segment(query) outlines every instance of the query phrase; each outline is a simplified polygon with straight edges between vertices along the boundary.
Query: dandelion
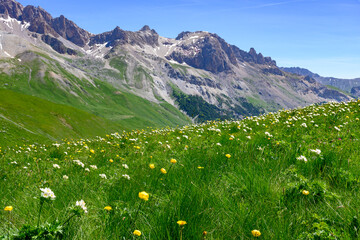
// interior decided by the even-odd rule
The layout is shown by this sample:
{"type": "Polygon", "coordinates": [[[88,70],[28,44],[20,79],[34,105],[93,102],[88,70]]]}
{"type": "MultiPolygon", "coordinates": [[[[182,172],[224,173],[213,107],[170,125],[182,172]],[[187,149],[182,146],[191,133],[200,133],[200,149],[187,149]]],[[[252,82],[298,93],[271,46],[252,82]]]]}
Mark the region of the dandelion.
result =
{"type": "Polygon", "coordinates": [[[180,221],[177,221],[177,224],[180,226],[185,226],[183,225],[187,224],[187,222],[182,220],[178,220],[180,221]]]}
{"type": "Polygon", "coordinates": [[[305,190],[303,190],[302,193],[304,195],[309,195],[309,191],[305,190]]]}
{"type": "Polygon", "coordinates": [[[103,208],[105,209],[103,210],[111,211],[112,209],[112,207],[111,206],[107,206],[103,208]]]}
{"type": "Polygon", "coordinates": [[[176,159],[171,159],[170,162],[174,164],[178,162],[177,161],[176,159]]]}
{"type": "Polygon", "coordinates": [[[231,155],[229,154],[224,155],[228,158],[231,158],[231,155]]]}
{"type": "Polygon", "coordinates": [[[152,169],[156,168],[155,167],[155,165],[153,164],[149,164],[149,167],[152,169]]]}
{"type": "Polygon", "coordinates": [[[144,200],[147,201],[148,201],[149,197],[149,194],[144,191],[140,192],[139,193],[139,198],[144,200]]]}
{"type": "Polygon", "coordinates": [[[319,149],[317,149],[313,150],[315,149],[310,149],[310,151],[315,153],[319,155],[321,154],[321,150],[319,149]]]}
{"type": "Polygon", "coordinates": [[[132,233],[137,236],[141,236],[142,233],[140,232],[142,231],[136,230],[132,233]]]}
{"type": "Polygon", "coordinates": [[[298,157],[295,159],[306,162],[308,161],[306,157],[302,155],[298,157]]]}
{"type": "Polygon", "coordinates": [[[70,179],[69,178],[67,175],[63,175],[63,179],[66,180],[70,179]]]}
{"type": "Polygon", "coordinates": [[[106,174],[99,174],[100,177],[104,179],[108,179],[107,178],[106,174]]]}
{"type": "Polygon", "coordinates": [[[204,167],[200,166],[196,167],[199,169],[204,169],[204,167]]]}
{"type": "Polygon", "coordinates": [[[114,162],[113,159],[110,159],[109,162],[112,163],[114,162]]]}
{"type": "Polygon", "coordinates": [[[7,206],[3,209],[6,211],[7,211],[11,212],[13,209],[13,207],[11,206],[7,206]]]}
{"type": "Polygon", "coordinates": [[[262,234],[261,233],[260,231],[255,229],[256,230],[252,230],[251,232],[254,237],[258,237],[262,234]]]}
{"type": "Polygon", "coordinates": [[[167,172],[165,168],[161,168],[161,172],[164,174],[168,173],[167,172]]]}
{"type": "Polygon", "coordinates": [[[92,149],[90,149],[90,152],[93,154],[95,154],[95,151],[92,149]]]}

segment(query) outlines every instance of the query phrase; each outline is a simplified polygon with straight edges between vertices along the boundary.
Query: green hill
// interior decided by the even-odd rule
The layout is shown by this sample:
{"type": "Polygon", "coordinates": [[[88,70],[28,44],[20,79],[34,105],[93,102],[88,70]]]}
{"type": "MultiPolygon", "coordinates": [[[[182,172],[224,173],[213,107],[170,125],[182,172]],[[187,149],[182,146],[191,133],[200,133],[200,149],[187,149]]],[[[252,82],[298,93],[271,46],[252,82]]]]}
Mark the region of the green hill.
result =
{"type": "Polygon", "coordinates": [[[261,239],[357,239],[359,232],[359,199],[358,194],[360,185],[359,100],[346,103],[332,103],[319,106],[312,105],[303,109],[288,110],[238,121],[211,122],[179,128],[152,129],[107,135],[104,139],[66,141],[53,145],[36,144],[11,148],[3,147],[0,160],[0,205],[2,209],[0,215],[0,235],[14,239],[32,235],[50,236],[56,239],[245,239],[254,239],[254,235],[261,239]],[[41,188],[49,187],[57,197],[53,200],[41,198],[41,188]],[[76,201],[84,200],[85,204],[78,202],[79,206],[75,206],[76,201]],[[85,213],[81,206],[87,208],[85,213]]]}

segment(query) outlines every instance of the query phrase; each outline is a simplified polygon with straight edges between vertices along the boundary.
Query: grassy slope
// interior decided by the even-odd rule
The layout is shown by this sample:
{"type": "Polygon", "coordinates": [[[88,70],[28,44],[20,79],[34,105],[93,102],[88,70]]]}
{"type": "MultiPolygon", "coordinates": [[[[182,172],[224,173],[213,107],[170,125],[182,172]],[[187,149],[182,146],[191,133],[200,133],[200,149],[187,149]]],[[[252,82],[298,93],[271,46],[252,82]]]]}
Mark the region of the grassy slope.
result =
{"type": "Polygon", "coordinates": [[[98,135],[104,135],[104,131],[118,131],[122,130],[120,125],[89,113],[69,106],[54,103],[35,97],[15,92],[8,90],[0,89],[0,122],[2,129],[0,141],[0,146],[20,144],[25,140],[28,144],[34,141],[38,141],[42,142],[46,140],[60,140],[64,138],[94,137],[98,135]]]}
{"type": "Polygon", "coordinates": [[[68,207],[74,205],[77,200],[84,199],[89,211],[81,218],[73,218],[65,231],[65,239],[131,239],[133,230],[138,229],[143,233],[139,239],[180,239],[180,227],[175,223],[179,220],[188,221],[182,232],[184,239],[200,239],[204,230],[208,232],[207,239],[253,239],[251,232],[255,228],[261,231],[261,239],[356,239],[359,227],[357,220],[360,216],[359,204],[360,170],[359,148],[360,124],[359,101],[346,104],[329,104],[290,111],[283,111],[265,116],[234,122],[214,122],[175,129],[168,129],[129,132],[123,135],[110,135],[103,139],[86,141],[64,142],[58,148],[54,146],[30,146],[27,150],[23,147],[12,149],[3,148],[0,160],[0,206],[12,205],[15,209],[9,214],[2,210],[0,214],[0,232],[6,235],[8,230],[14,233],[25,223],[36,225],[39,204],[40,187],[51,187],[57,198],[51,204],[45,203],[41,222],[65,219],[70,214],[68,207]],[[143,190],[151,194],[148,201],[140,200],[137,194],[143,190]],[[80,159],[85,165],[85,169],[74,163],[72,159],[80,159]],[[302,155],[306,157],[307,162],[296,159],[302,155]],[[111,212],[104,210],[104,206],[112,206],[111,212]],[[171,158],[178,159],[176,164],[169,163],[171,158]],[[159,168],[166,168],[167,174],[162,174],[159,168]],[[310,149],[321,149],[320,155],[310,149]],[[148,168],[150,163],[155,164],[155,169],[148,168]],[[100,178],[99,174],[106,174],[107,179],[100,178]],[[92,169],[89,165],[97,165],[98,170],[92,169]],[[60,165],[60,170],[53,167],[55,163],[60,165]],[[129,174],[130,180],[126,179],[122,174],[129,174]],[[63,175],[67,175],[70,179],[64,180],[63,175]],[[89,167],[91,172],[84,171],[89,167]]]}
{"type": "MultiPolygon", "coordinates": [[[[102,130],[102,136],[111,129],[119,128],[126,129],[145,128],[149,126],[157,127],[183,125],[191,122],[188,118],[174,107],[165,104],[156,104],[130,93],[113,88],[112,86],[95,78],[93,84],[84,79],[80,79],[68,72],[53,60],[48,59],[43,56],[27,62],[20,63],[15,60],[9,60],[16,65],[14,73],[10,75],[4,73],[0,73],[0,84],[1,88],[12,90],[12,91],[33,96],[50,101],[57,104],[64,104],[87,112],[108,120],[106,125],[109,125],[102,130]],[[64,84],[50,76],[50,71],[66,79],[68,83],[64,84]],[[41,70],[45,67],[46,71],[41,70]],[[29,70],[31,68],[31,75],[29,70]]],[[[84,128],[82,136],[95,135],[86,131],[91,129],[84,128]]],[[[26,101],[24,107],[29,108],[26,101]]],[[[49,122],[51,117],[49,114],[49,119],[44,120],[49,122]]],[[[63,135],[57,135],[56,139],[63,135]]],[[[97,130],[97,134],[101,133],[97,130]]]]}

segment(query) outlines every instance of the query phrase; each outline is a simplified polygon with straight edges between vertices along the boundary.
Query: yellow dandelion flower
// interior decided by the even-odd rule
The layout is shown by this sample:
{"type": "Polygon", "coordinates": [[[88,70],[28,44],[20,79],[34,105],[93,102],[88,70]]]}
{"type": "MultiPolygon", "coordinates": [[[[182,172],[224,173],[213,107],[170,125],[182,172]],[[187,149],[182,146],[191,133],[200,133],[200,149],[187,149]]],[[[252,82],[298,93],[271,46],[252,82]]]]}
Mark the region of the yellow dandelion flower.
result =
{"type": "Polygon", "coordinates": [[[187,224],[187,222],[182,220],[178,220],[180,221],[177,221],[177,223],[179,226],[183,226],[183,225],[187,224]]]}
{"type": "Polygon", "coordinates": [[[132,233],[137,236],[141,236],[142,233],[140,232],[142,231],[136,230],[132,233]]]}
{"type": "Polygon", "coordinates": [[[113,161],[113,159],[111,159],[108,161],[112,163],[113,161]]]}
{"type": "Polygon", "coordinates": [[[175,164],[176,162],[177,164],[177,160],[175,159],[171,159],[170,162],[175,164]]]}
{"type": "Polygon", "coordinates": [[[107,206],[103,208],[105,209],[103,210],[111,211],[112,209],[112,207],[111,206],[107,206]]]}
{"type": "Polygon", "coordinates": [[[149,197],[149,194],[144,191],[140,192],[139,193],[139,198],[144,200],[147,201],[148,201],[149,197]]]}
{"type": "Polygon", "coordinates": [[[303,190],[302,193],[304,195],[309,195],[309,191],[305,190],[303,190]]]}
{"type": "Polygon", "coordinates": [[[13,209],[13,207],[11,206],[7,206],[3,209],[6,211],[7,211],[11,212],[13,209]]]}
{"type": "Polygon", "coordinates": [[[199,169],[204,169],[204,167],[200,166],[196,167],[199,169]]]}
{"type": "Polygon", "coordinates": [[[203,231],[202,235],[203,233],[203,236],[206,236],[208,234],[207,231],[203,231]]]}
{"type": "Polygon", "coordinates": [[[259,237],[261,234],[262,233],[258,230],[252,230],[251,232],[254,237],[259,237]]]}
{"type": "Polygon", "coordinates": [[[165,168],[161,168],[161,172],[164,174],[168,173],[167,172],[165,168]]]}
{"type": "Polygon", "coordinates": [[[229,154],[224,155],[228,158],[231,158],[231,155],[229,154]]]}
{"type": "Polygon", "coordinates": [[[155,165],[153,164],[149,164],[149,167],[152,169],[156,168],[155,167],[155,165]]]}
{"type": "Polygon", "coordinates": [[[91,149],[90,152],[93,154],[95,154],[95,150],[91,149]]]}

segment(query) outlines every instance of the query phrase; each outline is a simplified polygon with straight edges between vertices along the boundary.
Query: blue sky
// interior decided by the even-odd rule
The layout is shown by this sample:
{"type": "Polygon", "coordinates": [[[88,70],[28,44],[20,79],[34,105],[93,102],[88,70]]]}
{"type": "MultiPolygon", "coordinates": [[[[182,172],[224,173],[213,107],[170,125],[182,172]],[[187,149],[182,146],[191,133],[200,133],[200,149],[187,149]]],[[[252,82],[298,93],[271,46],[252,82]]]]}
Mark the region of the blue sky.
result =
{"type": "Polygon", "coordinates": [[[46,10],[54,17],[63,15],[73,21],[81,27],[93,33],[99,33],[111,30],[117,26],[125,30],[137,31],[145,24],[156,30],[162,36],[174,38],[182,31],[194,31],[201,30],[216,33],[229,43],[247,51],[252,47],[265,56],[270,56],[277,61],[278,66],[297,66],[306,68],[323,76],[329,76],[343,78],[351,78],[360,77],[360,0],[150,0],[133,0],[129,1],[117,0],[104,0],[100,1],[90,0],[18,0],[24,6],[29,5],[40,6],[46,10]]]}

